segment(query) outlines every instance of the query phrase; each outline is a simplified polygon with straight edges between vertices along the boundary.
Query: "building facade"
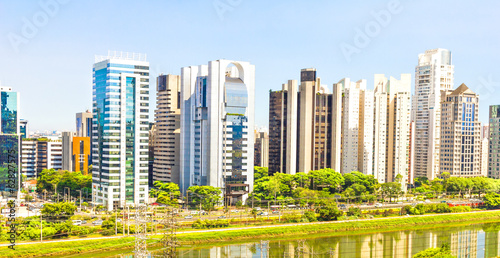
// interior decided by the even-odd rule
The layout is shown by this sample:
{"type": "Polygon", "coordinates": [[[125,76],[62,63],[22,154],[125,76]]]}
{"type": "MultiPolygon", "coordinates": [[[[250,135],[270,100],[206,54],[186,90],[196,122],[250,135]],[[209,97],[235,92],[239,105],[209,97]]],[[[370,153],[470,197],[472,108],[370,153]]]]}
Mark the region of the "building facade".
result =
{"type": "Polygon", "coordinates": [[[360,80],[356,82],[352,82],[349,78],[344,78],[335,85],[334,88],[339,87],[343,88],[342,107],[342,159],[341,173],[345,174],[354,171],[358,171],[368,175],[374,175],[373,168],[373,155],[374,119],[374,92],[366,89],[366,80],[360,80]]]}
{"type": "Polygon", "coordinates": [[[0,191],[3,197],[9,199],[17,199],[18,202],[20,197],[19,195],[21,177],[20,160],[20,123],[18,114],[19,106],[19,93],[12,91],[12,87],[0,86],[0,166],[1,176],[0,191]],[[15,179],[14,183],[11,179],[15,179]]]}
{"type": "Polygon", "coordinates": [[[269,155],[268,151],[269,147],[269,137],[267,133],[268,132],[261,132],[255,131],[254,136],[255,141],[254,150],[254,166],[264,167],[268,167],[269,165],[268,159],[269,155]]]}
{"type": "Polygon", "coordinates": [[[42,170],[49,169],[61,170],[62,168],[63,160],[62,141],[56,139],[54,140],[46,138],[31,138],[27,139],[23,139],[21,143],[21,164],[22,174],[25,174],[29,179],[36,179],[42,170]]]}
{"type": "Polygon", "coordinates": [[[185,67],[181,69],[181,138],[180,142],[181,150],[181,189],[185,192],[190,185],[206,185],[223,188],[227,201],[232,202],[239,200],[245,201],[247,195],[253,188],[254,136],[254,111],[255,67],[247,62],[224,60],[211,61],[206,65],[185,67]]]}
{"type": "Polygon", "coordinates": [[[82,137],[76,136],[76,134],[72,132],[62,132],[62,169],[70,171],[79,171],[85,175],[89,173],[89,167],[91,163],[91,150],[90,152],[91,146],[90,137],[82,137]]]}
{"type": "Polygon", "coordinates": [[[93,68],[93,108],[92,131],[92,156],[93,202],[97,205],[102,205],[109,210],[127,205],[138,205],[148,202],[148,141],[149,119],[149,64],[146,60],[146,56],[141,54],[117,52],[111,52],[106,56],[97,56],[93,68]]]}
{"type": "Polygon", "coordinates": [[[172,182],[180,185],[180,116],[181,112],[180,107],[180,84],[181,80],[179,75],[172,75],[160,75],[157,79],[157,99],[156,103],[157,107],[155,113],[155,129],[154,146],[153,181],[172,182]]]}
{"type": "Polygon", "coordinates": [[[375,108],[374,111],[374,136],[373,140],[374,146],[374,175],[380,183],[389,182],[396,182],[397,175],[401,175],[401,181],[404,187],[408,181],[409,175],[410,153],[410,144],[411,88],[411,74],[401,74],[401,80],[398,80],[393,77],[387,78],[381,74],[376,74],[374,80],[375,84],[374,93],[375,108]]]}
{"type": "Polygon", "coordinates": [[[419,54],[419,60],[415,70],[415,92],[413,98],[412,121],[415,121],[415,135],[413,143],[414,145],[414,160],[413,165],[414,177],[426,177],[430,180],[434,179],[439,173],[440,164],[440,127],[441,123],[440,104],[442,90],[451,90],[454,85],[454,67],[452,64],[452,56],[450,51],[445,49],[426,50],[424,54],[419,54]]]}
{"type": "Polygon", "coordinates": [[[23,139],[28,138],[30,137],[28,124],[28,120],[22,119],[20,119],[20,132],[21,136],[23,139]]]}
{"type": "Polygon", "coordinates": [[[290,80],[282,86],[282,90],[278,91],[270,91],[269,110],[269,156],[268,161],[269,165],[268,170],[270,175],[277,172],[289,174],[295,174],[297,171],[297,129],[298,103],[297,80],[290,80]]]}
{"type": "Polygon", "coordinates": [[[441,129],[440,172],[449,172],[451,176],[464,177],[472,177],[481,176],[481,125],[478,121],[479,97],[464,84],[461,84],[457,89],[443,91],[441,99],[441,129]]]}
{"type": "Polygon", "coordinates": [[[487,176],[491,178],[500,179],[500,105],[491,105],[489,108],[489,139],[488,162],[488,172],[487,176]]]}
{"type": "Polygon", "coordinates": [[[92,112],[88,110],[87,111],[78,113],[76,113],[76,120],[75,118],[76,124],[76,136],[83,137],[91,137],[92,131],[92,112]]]}

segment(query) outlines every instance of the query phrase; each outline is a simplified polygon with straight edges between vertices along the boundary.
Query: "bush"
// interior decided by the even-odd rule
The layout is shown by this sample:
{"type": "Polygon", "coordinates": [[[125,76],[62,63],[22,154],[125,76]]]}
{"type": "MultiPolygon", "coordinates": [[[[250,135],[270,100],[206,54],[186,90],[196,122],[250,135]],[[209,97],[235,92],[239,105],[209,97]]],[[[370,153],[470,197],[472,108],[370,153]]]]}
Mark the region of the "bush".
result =
{"type": "Polygon", "coordinates": [[[318,208],[317,213],[319,213],[319,220],[322,221],[327,221],[338,220],[339,217],[343,215],[343,212],[338,209],[337,207],[331,206],[330,207],[326,207],[318,208]]]}
{"type": "Polygon", "coordinates": [[[305,211],[303,217],[302,215],[303,220],[307,220],[307,222],[316,222],[317,220],[316,214],[312,211],[305,211]]]}
{"type": "Polygon", "coordinates": [[[301,215],[297,213],[287,213],[282,216],[282,220],[285,222],[290,223],[296,223],[301,221],[301,215]]]}
{"type": "Polygon", "coordinates": [[[198,229],[203,229],[207,228],[208,229],[213,228],[217,228],[228,227],[229,225],[229,221],[227,220],[201,220],[199,219],[194,222],[193,221],[192,227],[198,229]]]}
{"type": "Polygon", "coordinates": [[[452,213],[466,212],[470,212],[472,210],[471,207],[467,206],[455,206],[450,208],[452,213]]]}
{"type": "Polygon", "coordinates": [[[347,212],[348,217],[349,216],[353,216],[360,217],[362,215],[361,212],[360,208],[354,207],[350,207],[347,212]]]}

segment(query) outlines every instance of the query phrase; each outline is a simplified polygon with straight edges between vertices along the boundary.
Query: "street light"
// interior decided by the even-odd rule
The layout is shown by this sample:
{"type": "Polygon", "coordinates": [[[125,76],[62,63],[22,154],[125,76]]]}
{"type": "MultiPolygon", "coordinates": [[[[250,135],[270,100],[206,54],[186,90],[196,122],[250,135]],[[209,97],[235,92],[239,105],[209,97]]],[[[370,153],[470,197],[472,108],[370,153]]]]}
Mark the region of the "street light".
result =
{"type": "Polygon", "coordinates": [[[68,199],[70,199],[70,188],[68,187],[64,187],[64,194],[65,200],[67,203],[66,194],[66,189],[68,189],[68,199]]]}
{"type": "Polygon", "coordinates": [[[80,206],[79,204],[80,208],[80,212],[81,210],[82,199],[81,198],[82,198],[81,194],[82,194],[81,190],[75,190],[78,191],[80,193],[80,206]]]}

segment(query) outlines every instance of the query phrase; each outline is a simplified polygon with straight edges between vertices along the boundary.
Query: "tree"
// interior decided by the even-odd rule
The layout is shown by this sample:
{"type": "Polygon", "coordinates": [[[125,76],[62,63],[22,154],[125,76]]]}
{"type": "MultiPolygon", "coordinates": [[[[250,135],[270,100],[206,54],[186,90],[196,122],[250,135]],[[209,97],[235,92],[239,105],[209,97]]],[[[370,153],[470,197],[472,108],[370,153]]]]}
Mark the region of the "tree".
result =
{"type": "Polygon", "coordinates": [[[150,197],[157,197],[156,203],[160,203],[165,204],[171,206],[177,206],[178,204],[178,199],[180,195],[180,190],[178,185],[174,183],[168,182],[170,183],[163,183],[160,181],[155,181],[154,184],[154,188],[151,188],[149,193],[150,197]]]}
{"type": "Polygon", "coordinates": [[[376,186],[378,183],[377,179],[375,179],[373,175],[366,175],[362,173],[355,171],[353,171],[353,172],[345,174],[344,177],[345,181],[344,185],[344,189],[346,189],[352,185],[355,184],[359,184],[364,185],[369,193],[373,193],[375,190],[376,186]]]}
{"type": "Polygon", "coordinates": [[[441,248],[429,248],[418,253],[413,256],[413,258],[452,258],[456,256],[451,255],[451,251],[448,244],[443,244],[441,248]]]}
{"type": "Polygon", "coordinates": [[[254,218],[255,221],[256,218],[258,213],[257,208],[256,210],[255,208],[251,210],[251,214],[254,218]]]}
{"type": "Polygon", "coordinates": [[[338,208],[334,206],[330,206],[328,207],[324,207],[318,208],[316,212],[319,214],[319,220],[322,221],[327,221],[338,220],[339,217],[343,215],[343,212],[338,209],[338,208]]]}
{"type": "Polygon", "coordinates": [[[429,181],[427,177],[418,177],[414,179],[414,183],[415,187],[420,187],[424,185],[429,185],[429,181]]]}
{"type": "Polygon", "coordinates": [[[393,197],[397,197],[398,195],[401,191],[401,184],[400,184],[396,182],[388,182],[386,183],[380,184],[380,191],[385,195],[389,196],[390,200],[389,201],[391,202],[393,197]]]}
{"type": "Polygon", "coordinates": [[[219,204],[222,200],[222,194],[221,190],[215,187],[211,186],[192,186],[188,188],[188,191],[193,193],[193,195],[190,195],[190,199],[195,206],[197,206],[201,203],[202,208],[207,211],[215,210],[215,205],[219,204]]]}
{"type": "Polygon", "coordinates": [[[484,202],[487,207],[491,209],[494,208],[498,208],[500,205],[500,194],[494,193],[495,192],[490,192],[484,196],[484,202]]]}
{"type": "Polygon", "coordinates": [[[344,177],[339,173],[329,168],[324,169],[316,170],[311,171],[307,174],[309,179],[312,181],[310,189],[316,190],[319,189],[325,189],[331,193],[340,192],[343,184],[345,183],[344,177]]]}
{"type": "Polygon", "coordinates": [[[62,202],[60,203],[48,203],[44,204],[44,206],[41,211],[44,216],[53,217],[57,217],[65,215],[68,216],[72,216],[76,210],[76,206],[72,203],[66,202],[62,202]]]}
{"type": "Polygon", "coordinates": [[[29,201],[33,200],[33,196],[32,196],[28,194],[25,195],[25,201],[27,202],[31,202],[29,201]]]}
{"type": "Polygon", "coordinates": [[[264,177],[266,177],[270,174],[268,174],[268,169],[269,168],[265,167],[254,166],[254,182],[264,177]]]}

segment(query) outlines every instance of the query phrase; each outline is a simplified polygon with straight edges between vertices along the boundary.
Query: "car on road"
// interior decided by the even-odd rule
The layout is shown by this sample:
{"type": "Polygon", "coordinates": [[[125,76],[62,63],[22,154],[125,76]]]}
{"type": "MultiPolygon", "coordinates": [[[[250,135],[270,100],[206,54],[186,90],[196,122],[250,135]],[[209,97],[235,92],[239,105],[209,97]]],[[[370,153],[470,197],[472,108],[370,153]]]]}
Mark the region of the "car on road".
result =
{"type": "Polygon", "coordinates": [[[277,214],[281,213],[277,210],[273,211],[272,210],[272,214],[277,214]]]}
{"type": "Polygon", "coordinates": [[[186,218],[184,219],[193,219],[193,216],[189,215],[184,217],[186,218]]]}
{"type": "Polygon", "coordinates": [[[227,217],[223,215],[222,215],[217,218],[219,219],[225,219],[227,217]]]}
{"type": "Polygon", "coordinates": [[[261,207],[255,207],[255,210],[260,211],[261,209],[261,207]]]}
{"type": "Polygon", "coordinates": [[[122,219],[118,218],[117,221],[118,222],[122,222],[122,219]]]}
{"type": "Polygon", "coordinates": [[[82,221],[80,220],[72,220],[72,224],[76,226],[78,226],[82,225],[82,221]]]}
{"type": "Polygon", "coordinates": [[[268,214],[268,212],[261,212],[256,215],[264,216],[267,216],[268,214]]]}
{"type": "Polygon", "coordinates": [[[83,225],[83,224],[87,224],[87,222],[88,221],[84,220],[80,223],[83,225]]]}
{"type": "Polygon", "coordinates": [[[98,226],[102,225],[103,221],[104,220],[99,220],[101,219],[94,221],[91,223],[96,226],[98,226]]]}
{"type": "Polygon", "coordinates": [[[379,208],[383,206],[382,205],[381,203],[377,203],[376,202],[375,207],[379,208]]]}

